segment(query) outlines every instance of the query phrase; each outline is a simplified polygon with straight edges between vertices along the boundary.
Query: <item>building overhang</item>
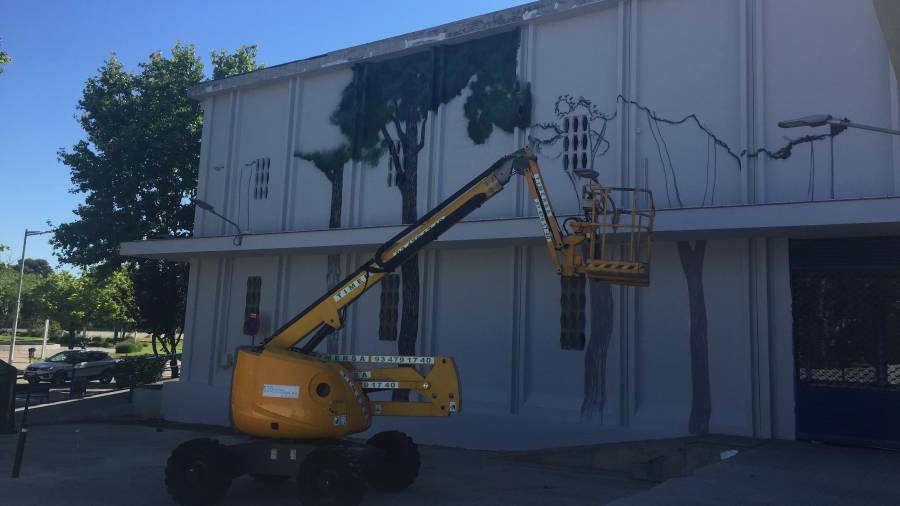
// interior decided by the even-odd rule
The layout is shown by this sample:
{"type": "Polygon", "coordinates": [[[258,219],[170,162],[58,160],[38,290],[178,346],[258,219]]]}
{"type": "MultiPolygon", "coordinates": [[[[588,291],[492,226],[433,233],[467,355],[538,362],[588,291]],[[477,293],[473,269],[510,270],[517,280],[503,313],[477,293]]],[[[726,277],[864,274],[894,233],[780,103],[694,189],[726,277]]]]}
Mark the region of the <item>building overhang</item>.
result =
{"type": "MultiPolygon", "coordinates": [[[[654,238],[658,241],[686,239],[721,239],[751,237],[785,237],[800,238],[895,235],[900,234],[900,197],[885,197],[806,202],[724,206],[659,210],[656,217],[654,238]]],[[[234,236],[199,237],[180,239],[161,239],[121,243],[120,255],[130,257],[185,261],[198,257],[254,255],[317,254],[374,249],[401,231],[403,226],[391,226],[286,232],[244,235],[240,245],[235,245],[234,236]]],[[[543,234],[535,217],[467,221],[460,223],[443,234],[436,242],[443,247],[481,247],[538,244],[543,243],[543,234]]]]}

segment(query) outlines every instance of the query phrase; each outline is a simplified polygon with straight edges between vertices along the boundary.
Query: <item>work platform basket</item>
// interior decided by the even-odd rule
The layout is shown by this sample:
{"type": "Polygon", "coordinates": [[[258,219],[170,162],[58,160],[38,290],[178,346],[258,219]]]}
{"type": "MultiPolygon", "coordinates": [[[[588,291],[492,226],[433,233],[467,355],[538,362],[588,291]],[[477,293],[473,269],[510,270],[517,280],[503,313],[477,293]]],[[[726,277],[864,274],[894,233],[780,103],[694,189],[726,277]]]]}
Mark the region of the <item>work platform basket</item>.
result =
{"type": "Polygon", "coordinates": [[[655,210],[651,191],[643,188],[610,187],[595,183],[589,183],[582,187],[582,205],[584,212],[584,220],[575,220],[572,224],[575,232],[585,236],[582,252],[582,265],[580,270],[589,280],[610,283],[646,287],[650,281],[650,268],[655,210]]]}

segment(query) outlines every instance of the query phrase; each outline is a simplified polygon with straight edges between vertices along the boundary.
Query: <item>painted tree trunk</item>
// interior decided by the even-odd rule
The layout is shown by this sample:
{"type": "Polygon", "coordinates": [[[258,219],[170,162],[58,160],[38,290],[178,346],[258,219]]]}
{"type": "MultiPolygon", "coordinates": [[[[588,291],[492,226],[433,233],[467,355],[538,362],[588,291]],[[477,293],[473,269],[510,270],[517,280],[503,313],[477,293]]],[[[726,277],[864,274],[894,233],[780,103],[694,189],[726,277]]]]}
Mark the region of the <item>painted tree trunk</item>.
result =
{"type": "MultiPolygon", "coordinates": [[[[418,260],[418,253],[410,257],[401,267],[401,294],[402,304],[398,342],[398,354],[403,355],[415,355],[418,330],[420,278],[418,260]]],[[[403,148],[403,164],[401,176],[398,180],[398,188],[401,194],[402,207],[401,211],[403,224],[413,223],[417,218],[417,181],[418,153],[421,148],[418,144],[418,121],[414,117],[405,122],[405,136],[401,141],[403,148]]],[[[409,400],[409,391],[395,390],[393,396],[394,400],[409,400]]]]}
{"type": "Polygon", "coordinates": [[[343,172],[343,166],[334,170],[327,176],[331,184],[331,201],[329,223],[329,229],[340,228],[342,218],[341,214],[342,204],[343,172]]]}
{"type": "MultiPolygon", "coordinates": [[[[341,215],[342,203],[343,179],[343,165],[339,168],[336,168],[328,174],[328,178],[331,184],[331,201],[329,223],[329,229],[341,228],[341,215]]],[[[328,254],[327,261],[326,284],[329,289],[334,288],[342,279],[341,258],[341,254],[328,254]]],[[[342,328],[331,333],[326,340],[326,351],[329,355],[338,353],[339,344],[343,337],[344,332],[342,328]]]]}
{"type": "Polygon", "coordinates": [[[591,421],[595,413],[599,415],[602,422],[606,398],[606,387],[607,357],[613,329],[613,314],[614,306],[611,286],[607,283],[602,283],[590,281],[590,319],[591,323],[590,340],[584,358],[584,396],[580,412],[582,421],[591,421]]]}
{"type": "Polygon", "coordinates": [[[706,244],[706,240],[697,240],[692,248],[689,241],[678,241],[677,246],[681,263],[684,271],[688,290],[690,318],[690,346],[692,389],[692,402],[688,428],[691,434],[708,434],[711,411],[711,404],[706,307],[703,286],[703,266],[706,244]]]}

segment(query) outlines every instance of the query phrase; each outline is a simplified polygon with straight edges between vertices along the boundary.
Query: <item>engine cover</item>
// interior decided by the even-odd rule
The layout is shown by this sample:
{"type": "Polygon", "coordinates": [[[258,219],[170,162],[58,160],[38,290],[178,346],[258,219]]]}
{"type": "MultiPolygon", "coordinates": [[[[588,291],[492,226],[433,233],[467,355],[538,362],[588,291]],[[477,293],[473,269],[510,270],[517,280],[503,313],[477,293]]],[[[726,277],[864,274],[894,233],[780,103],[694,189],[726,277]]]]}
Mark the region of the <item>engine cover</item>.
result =
{"type": "Polygon", "coordinates": [[[315,439],[338,437],[364,431],[372,424],[368,398],[364,391],[354,382],[351,371],[336,363],[292,351],[242,348],[238,352],[232,380],[231,407],[232,422],[237,429],[246,434],[261,437],[315,439]]]}

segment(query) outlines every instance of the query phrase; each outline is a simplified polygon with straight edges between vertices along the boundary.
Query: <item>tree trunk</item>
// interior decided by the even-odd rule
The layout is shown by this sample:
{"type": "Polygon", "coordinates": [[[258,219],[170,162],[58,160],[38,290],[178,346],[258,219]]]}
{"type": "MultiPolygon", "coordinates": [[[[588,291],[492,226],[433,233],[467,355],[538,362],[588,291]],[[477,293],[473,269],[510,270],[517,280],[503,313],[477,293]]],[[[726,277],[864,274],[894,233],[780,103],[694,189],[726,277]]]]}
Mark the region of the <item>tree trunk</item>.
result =
{"type": "MultiPolygon", "coordinates": [[[[419,312],[419,292],[420,288],[418,258],[418,253],[410,257],[401,267],[402,297],[402,305],[398,343],[398,354],[408,356],[415,355],[418,330],[419,312]]],[[[417,218],[417,199],[418,137],[418,120],[414,118],[405,122],[405,137],[402,141],[403,151],[403,159],[402,176],[399,181],[398,188],[401,194],[402,207],[401,211],[403,224],[413,223],[417,218]]],[[[394,400],[408,400],[410,392],[406,391],[395,390],[393,396],[394,400]]]]}
{"type": "Polygon", "coordinates": [[[177,351],[177,337],[178,333],[176,328],[170,328],[166,333],[164,337],[167,342],[165,348],[165,350],[170,360],[171,378],[179,378],[179,367],[176,355],[177,351]]]}
{"type": "Polygon", "coordinates": [[[706,244],[706,240],[697,240],[692,248],[688,241],[678,241],[677,246],[688,289],[690,317],[690,345],[692,388],[692,402],[688,428],[690,433],[700,435],[708,433],[711,410],[707,326],[707,318],[703,287],[703,266],[706,244]]]}
{"type": "Polygon", "coordinates": [[[581,421],[591,421],[595,412],[602,418],[606,399],[606,365],[610,341],[613,329],[613,313],[614,307],[611,286],[607,283],[601,283],[590,281],[590,318],[591,324],[590,339],[584,359],[584,397],[580,411],[581,421]]]}

